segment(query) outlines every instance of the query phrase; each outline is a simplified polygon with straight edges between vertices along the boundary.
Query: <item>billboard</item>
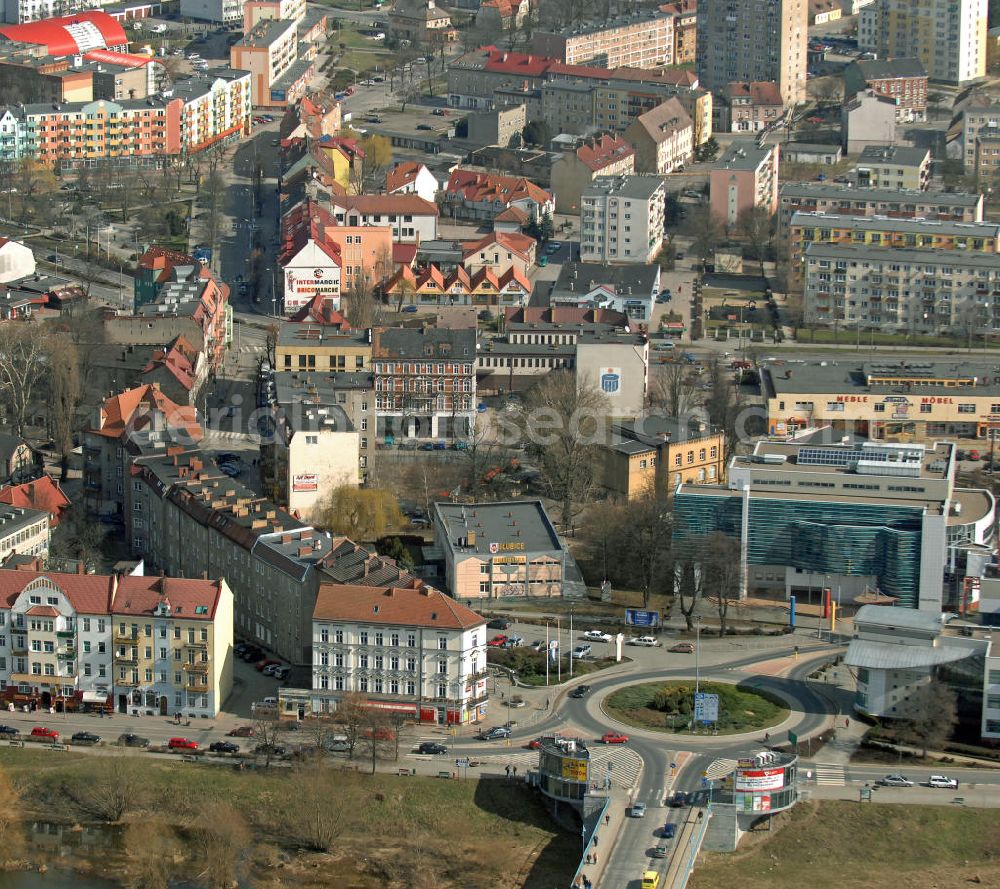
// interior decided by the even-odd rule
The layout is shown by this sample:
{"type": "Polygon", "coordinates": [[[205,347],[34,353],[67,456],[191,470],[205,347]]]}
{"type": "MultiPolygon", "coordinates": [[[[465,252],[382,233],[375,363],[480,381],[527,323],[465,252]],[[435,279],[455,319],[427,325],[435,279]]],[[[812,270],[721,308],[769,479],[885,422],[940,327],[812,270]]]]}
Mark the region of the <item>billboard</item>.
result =
{"type": "Polygon", "coordinates": [[[695,722],[708,723],[718,722],[719,704],[719,698],[718,694],[701,693],[695,694],[694,711],[695,722]]]}
{"type": "Polygon", "coordinates": [[[563,758],[561,773],[563,779],[584,782],[588,782],[588,760],[584,759],[570,758],[563,758]]]}
{"type": "Polygon", "coordinates": [[[660,626],[660,612],[628,608],[626,610],[626,625],[640,627],[655,628],[660,626]]]}
{"type": "Polygon", "coordinates": [[[307,298],[319,293],[326,294],[338,294],[340,287],[340,269],[335,267],[328,268],[285,268],[285,291],[287,296],[307,298]]]}
{"type": "Polygon", "coordinates": [[[314,492],[318,490],[318,475],[314,473],[302,474],[294,475],[292,479],[292,488],[293,492],[314,492]]]}
{"type": "Polygon", "coordinates": [[[785,783],[785,773],[784,768],[738,769],[735,774],[734,784],[735,790],[740,791],[758,792],[779,790],[783,788],[785,783]]]}

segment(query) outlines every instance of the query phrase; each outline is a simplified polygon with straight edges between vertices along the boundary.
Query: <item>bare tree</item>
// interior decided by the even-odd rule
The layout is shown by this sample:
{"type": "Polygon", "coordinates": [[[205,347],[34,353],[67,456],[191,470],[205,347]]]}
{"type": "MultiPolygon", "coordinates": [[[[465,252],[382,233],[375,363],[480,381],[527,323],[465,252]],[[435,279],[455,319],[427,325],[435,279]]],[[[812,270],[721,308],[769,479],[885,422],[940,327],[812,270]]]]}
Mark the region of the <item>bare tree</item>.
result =
{"type": "Polygon", "coordinates": [[[905,699],[897,709],[902,719],[901,736],[920,747],[922,757],[926,758],[929,749],[941,749],[950,737],[957,720],[957,700],[955,692],[942,680],[934,678],[930,682],[919,687],[905,699]]]}
{"type": "Polygon", "coordinates": [[[629,538],[632,543],[631,558],[638,574],[639,586],[643,594],[643,607],[648,608],[652,592],[667,592],[673,572],[672,566],[671,539],[672,517],[666,500],[653,488],[641,499],[630,502],[627,515],[629,520],[629,538]]]}
{"type": "Polygon", "coordinates": [[[170,861],[179,847],[171,827],[162,821],[144,819],[129,824],[126,830],[124,843],[128,864],[128,889],[168,889],[170,873],[170,861]]]}
{"type": "Polygon", "coordinates": [[[346,317],[349,324],[354,328],[363,329],[378,326],[382,319],[382,305],[376,300],[374,290],[370,282],[366,280],[363,274],[356,272],[348,289],[344,295],[347,304],[346,317]]]}
{"type": "Polygon", "coordinates": [[[651,410],[661,411],[671,418],[680,418],[687,414],[695,400],[695,393],[689,378],[689,372],[687,366],[679,360],[675,360],[654,369],[648,395],[651,410]]]}
{"type": "Polygon", "coordinates": [[[15,435],[23,436],[30,406],[44,385],[44,378],[49,373],[51,357],[46,329],[40,325],[28,322],[7,322],[0,325],[0,399],[7,407],[15,435]]]}
{"type": "Polygon", "coordinates": [[[49,432],[56,449],[61,456],[62,478],[67,478],[69,455],[73,448],[73,433],[76,426],[76,414],[81,396],[80,363],[76,346],[68,334],[58,333],[49,338],[49,349],[48,400],[49,432]]]}
{"type": "Polygon", "coordinates": [[[107,822],[116,823],[140,804],[145,781],[145,775],[142,763],[137,756],[126,753],[117,753],[107,756],[94,757],[86,783],[78,785],[79,790],[70,790],[67,784],[65,791],[77,805],[91,816],[107,822]]]}
{"type": "Polygon", "coordinates": [[[772,245],[776,229],[776,215],[770,213],[766,208],[759,206],[753,206],[744,211],[738,219],[737,226],[739,232],[746,240],[753,251],[759,265],[761,275],[764,276],[764,262],[767,254],[772,245]]]}
{"type": "Polygon", "coordinates": [[[528,392],[516,421],[526,452],[538,467],[550,496],[558,502],[561,525],[564,532],[569,530],[579,505],[588,498],[597,479],[597,468],[602,458],[601,445],[606,438],[605,427],[607,400],[604,394],[585,381],[579,386],[574,374],[564,370],[557,370],[545,376],[528,392]]]}
{"type": "Polygon", "coordinates": [[[745,415],[746,401],[732,374],[717,357],[713,357],[708,366],[708,383],[710,387],[705,396],[703,403],[711,425],[717,428],[723,435],[723,465],[727,467],[742,434],[755,432],[752,424],[747,428],[742,428],[740,424],[751,419],[745,415]]]}
{"type": "Polygon", "coordinates": [[[718,222],[710,211],[698,214],[693,221],[693,241],[691,249],[702,261],[711,256],[722,237],[722,232],[718,222]]]}
{"type": "Polygon", "coordinates": [[[704,545],[701,549],[702,567],[705,578],[705,594],[715,599],[720,628],[720,638],[726,635],[728,620],[728,611],[731,603],[739,600],[742,565],[740,542],[734,538],[715,531],[704,539],[704,545]]]}
{"type": "Polygon", "coordinates": [[[253,709],[252,718],[253,736],[255,747],[264,757],[265,768],[269,768],[277,747],[280,730],[280,724],[276,711],[273,707],[269,707],[256,704],[253,709]]]}
{"type": "Polygon", "coordinates": [[[368,706],[367,698],[361,694],[352,692],[344,695],[338,702],[337,709],[333,716],[333,720],[341,729],[346,739],[349,758],[353,758],[358,744],[361,739],[368,706]]]}
{"type": "Polygon", "coordinates": [[[694,630],[694,616],[698,603],[705,593],[703,584],[705,573],[698,554],[701,542],[697,540],[687,540],[683,544],[675,545],[675,601],[685,620],[687,631],[694,630]]]}
{"type": "Polygon", "coordinates": [[[364,708],[362,722],[362,740],[367,754],[370,759],[371,774],[375,775],[378,762],[388,750],[392,749],[397,735],[391,719],[384,710],[369,705],[364,708]]]}
{"type": "Polygon", "coordinates": [[[298,769],[292,777],[292,791],[295,801],[287,826],[298,844],[307,849],[320,852],[329,852],[349,821],[350,806],[344,804],[356,787],[357,780],[348,775],[335,775],[327,768],[316,761],[298,769]]]}
{"type": "Polygon", "coordinates": [[[244,857],[251,846],[252,834],[242,813],[233,805],[225,801],[207,800],[202,807],[193,832],[203,860],[203,869],[199,875],[211,889],[227,889],[236,884],[243,868],[244,857]]]}

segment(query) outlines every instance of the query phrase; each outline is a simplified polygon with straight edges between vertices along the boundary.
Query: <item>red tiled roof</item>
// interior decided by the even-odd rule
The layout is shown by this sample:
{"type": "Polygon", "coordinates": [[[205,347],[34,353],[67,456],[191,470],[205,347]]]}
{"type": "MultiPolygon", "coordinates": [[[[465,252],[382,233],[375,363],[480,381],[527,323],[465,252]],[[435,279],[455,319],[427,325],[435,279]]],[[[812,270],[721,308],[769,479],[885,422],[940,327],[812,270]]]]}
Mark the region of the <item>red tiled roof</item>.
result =
{"type": "Polygon", "coordinates": [[[320,583],[313,614],[313,620],[344,621],[457,630],[474,628],[485,624],[485,618],[453,599],[428,587],[417,589],[384,588],[347,584],[320,583]]]}
{"type": "Polygon", "coordinates": [[[515,222],[520,225],[526,224],[530,219],[530,215],[519,207],[514,206],[510,206],[495,217],[493,222],[515,222]]]}
{"type": "Polygon", "coordinates": [[[88,431],[111,438],[117,438],[130,430],[143,428],[144,424],[139,415],[140,405],[162,413],[171,427],[185,429],[193,439],[200,440],[203,433],[197,419],[195,407],[180,406],[167,397],[155,386],[148,384],[128,390],[106,399],[102,406],[103,423],[99,428],[92,428],[88,431]]]}
{"type": "Polygon", "coordinates": [[[604,134],[597,139],[588,142],[576,150],[576,157],[591,170],[596,172],[635,153],[633,147],[620,137],[604,134]]]}
{"type": "Polygon", "coordinates": [[[71,501],[62,490],[58,483],[45,473],[38,479],[18,485],[10,485],[0,490],[0,502],[17,507],[39,509],[47,512],[50,516],[50,526],[56,527],[64,511],[71,505],[71,501]]]}
{"type": "Polygon", "coordinates": [[[141,372],[142,376],[150,373],[162,368],[171,374],[181,386],[189,391],[193,388],[196,376],[197,353],[183,336],[179,336],[164,350],[158,350],[154,352],[150,361],[141,372]]]}
{"type": "Polygon", "coordinates": [[[552,201],[551,194],[524,177],[505,176],[461,169],[457,169],[452,172],[445,190],[450,194],[461,194],[465,200],[475,202],[494,201],[498,200],[507,205],[516,201],[530,199],[539,204],[543,204],[552,201]]]}
{"type": "Polygon", "coordinates": [[[111,608],[112,614],[135,615],[151,615],[158,604],[165,602],[170,605],[172,616],[187,620],[213,621],[222,589],[222,580],[185,579],[168,577],[127,575],[120,578],[111,608]],[[200,607],[206,610],[199,612],[200,607]]]}
{"type": "Polygon", "coordinates": [[[58,617],[60,614],[57,609],[52,606],[47,606],[37,605],[30,607],[26,613],[28,616],[49,617],[58,617]]]}
{"type": "Polygon", "coordinates": [[[422,169],[426,169],[422,163],[405,161],[397,163],[386,175],[386,192],[392,193],[414,182],[422,169]]]}
{"type": "Polygon", "coordinates": [[[410,243],[404,244],[393,243],[392,248],[392,260],[394,264],[405,265],[411,265],[415,260],[418,248],[417,244],[410,243]]]}
{"type": "Polygon", "coordinates": [[[463,259],[468,260],[471,255],[487,248],[494,243],[517,254],[521,259],[528,260],[532,246],[536,243],[534,238],[520,233],[492,232],[477,241],[463,243],[463,259]]]}
{"type": "Polygon", "coordinates": [[[340,312],[333,308],[332,299],[326,294],[316,294],[308,303],[300,308],[289,320],[299,323],[305,322],[315,323],[332,327],[338,330],[349,331],[351,327],[347,320],[340,312]]]}
{"type": "Polygon", "coordinates": [[[752,105],[762,105],[783,106],[783,101],[777,83],[769,81],[757,81],[753,82],[730,82],[727,87],[727,94],[729,98],[750,98],[752,105]]]}
{"type": "Polygon", "coordinates": [[[13,606],[20,594],[29,583],[38,578],[43,577],[65,594],[77,612],[89,614],[108,614],[114,580],[111,576],[30,571],[11,569],[0,569],[0,605],[13,606]]]}
{"type": "Polygon", "coordinates": [[[356,211],[363,214],[404,214],[430,216],[439,216],[437,205],[411,193],[372,195],[367,194],[335,196],[330,199],[333,207],[356,211]]]}

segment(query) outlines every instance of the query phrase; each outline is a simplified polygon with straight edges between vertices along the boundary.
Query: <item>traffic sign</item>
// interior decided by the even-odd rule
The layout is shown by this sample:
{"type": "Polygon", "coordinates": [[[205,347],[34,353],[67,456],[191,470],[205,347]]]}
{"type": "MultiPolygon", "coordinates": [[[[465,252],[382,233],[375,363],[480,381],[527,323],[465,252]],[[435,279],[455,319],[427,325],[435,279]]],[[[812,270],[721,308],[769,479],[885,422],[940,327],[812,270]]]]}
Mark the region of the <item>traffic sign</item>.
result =
{"type": "Polygon", "coordinates": [[[719,700],[719,695],[706,693],[698,693],[695,695],[694,712],[695,722],[710,723],[718,722],[719,700]]]}
{"type": "Polygon", "coordinates": [[[469,764],[469,758],[456,758],[455,763],[457,767],[467,767],[469,764]]]}
{"type": "Polygon", "coordinates": [[[794,746],[798,744],[798,737],[796,733],[792,731],[788,731],[788,741],[790,745],[794,746]]]}

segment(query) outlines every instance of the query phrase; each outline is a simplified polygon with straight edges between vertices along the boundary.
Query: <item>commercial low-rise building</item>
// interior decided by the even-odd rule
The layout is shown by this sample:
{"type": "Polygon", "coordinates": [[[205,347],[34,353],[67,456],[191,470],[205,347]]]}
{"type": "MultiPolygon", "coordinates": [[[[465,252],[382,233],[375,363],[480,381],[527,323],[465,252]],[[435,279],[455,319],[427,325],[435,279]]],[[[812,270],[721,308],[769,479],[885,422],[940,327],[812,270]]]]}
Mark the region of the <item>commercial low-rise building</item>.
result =
{"type": "Polygon", "coordinates": [[[654,263],[612,265],[608,264],[567,262],[562,265],[559,277],[547,290],[539,289],[551,307],[568,306],[585,309],[607,309],[624,314],[631,320],[639,324],[648,324],[652,316],[655,299],[660,290],[660,266],[654,263]]]}
{"type": "Polygon", "coordinates": [[[434,503],[432,520],[435,544],[444,554],[446,588],[454,598],[467,600],[518,597],[526,598],[563,596],[575,592],[576,586],[567,589],[567,574],[572,575],[575,564],[548,517],[542,503],[536,500],[518,500],[507,502],[473,503],[434,503]]]}
{"type": "Polygon", "coordinates": [[[580,260],[584,263],[605,263],[648,264],[654,260],[663,246],[664,231],[665,188],[662,178],[655,176],[601,176],[585,187],[580,196],[581,229],[580,260]]]}

